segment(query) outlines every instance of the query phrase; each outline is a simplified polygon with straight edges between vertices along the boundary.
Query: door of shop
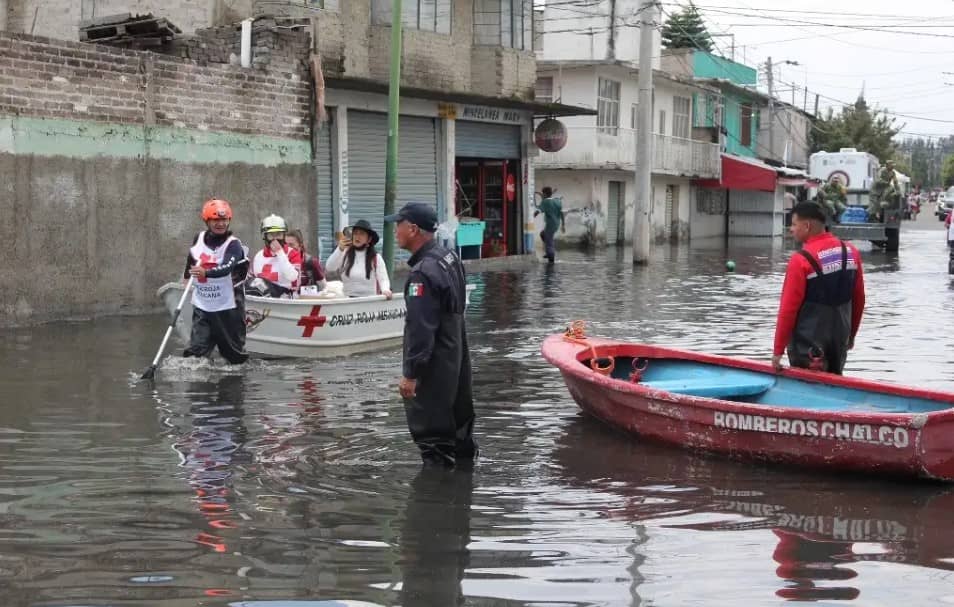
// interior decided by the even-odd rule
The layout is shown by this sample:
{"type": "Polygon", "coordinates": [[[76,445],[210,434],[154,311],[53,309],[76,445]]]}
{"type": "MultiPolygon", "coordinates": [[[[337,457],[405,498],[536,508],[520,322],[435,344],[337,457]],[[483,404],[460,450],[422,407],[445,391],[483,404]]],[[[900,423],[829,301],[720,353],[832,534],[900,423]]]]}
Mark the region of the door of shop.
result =
{"type": "Polygon", "coordinates": [[[456,214],[460,217],[471,217],[478,218],[485,222],[484,239],[481,255],[485,257],[503,256],[520,253],[519,232],[520,211],[519,206],[519,187],[516,173],[519,162],[510,160],[475,160],[463,159],[456,162],[456,214]]]}
{"type": "Polygon", "coordinates": [[[625,209],[624,200],[624,182],[618,181],[609,181],[609,190],[607,214],[606,237],[608,245],[616,245],[622,240],[625,233],[624,222],[625,212],[620,212],[625,209]]]}

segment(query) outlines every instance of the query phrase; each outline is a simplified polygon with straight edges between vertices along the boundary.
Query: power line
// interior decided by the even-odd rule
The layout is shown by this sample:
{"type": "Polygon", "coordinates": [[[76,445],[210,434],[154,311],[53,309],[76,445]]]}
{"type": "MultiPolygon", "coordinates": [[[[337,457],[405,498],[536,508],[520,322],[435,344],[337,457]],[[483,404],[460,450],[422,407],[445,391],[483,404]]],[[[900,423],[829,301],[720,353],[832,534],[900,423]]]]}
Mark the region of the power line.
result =
{"type": "Polygon", "coordinates": [[[837,28],[861,31],[868,31],[900,35],[904,35],[939,38],[954,39],[954,35],[950,34],[940,34],[925,32],[919,32],[897,31],[881,27],[873,27],[857,25],[850,25],[834,23],[828,23],[781,17],[766,16],[750,13],[743,13],[718,9],[709,8],[706,12],[714,12],[718,14],[737,16],[774,21],[780,21],[786,24],[795,24],[803,26],[830,28],[837,28]]]}
{"type": "MultiPolygon", "coordinates": [[[[810,14],[830,16],[854,16],[868,18],[880,18],[896,20],[922,20],[924,17],[914,17],[910,15],[898,15],[842,12],[828,11],[819,11],[799,9],[767,9],[748,7],[749,9],[769,13],[773,12],[795,14],[810,14]]],[[[694,6],[698,9],[739,9],[735,6],[717,5],[701,5],[694,2],[694,6]]],[[[677,3],[662,3],[672,6],[683,6],[677,3]]]]}

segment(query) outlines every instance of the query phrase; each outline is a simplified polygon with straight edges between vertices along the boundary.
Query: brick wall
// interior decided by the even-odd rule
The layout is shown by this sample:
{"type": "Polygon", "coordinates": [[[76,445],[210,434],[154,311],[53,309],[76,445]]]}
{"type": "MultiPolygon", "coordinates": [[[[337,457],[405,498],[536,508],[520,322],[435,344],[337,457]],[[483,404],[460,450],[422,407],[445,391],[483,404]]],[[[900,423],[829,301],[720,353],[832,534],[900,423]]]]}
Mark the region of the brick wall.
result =
{"type": "Polygon", "coordinates": [[[0,268],[0,326],[103,314],[142,312],[156,308],[155,288],[179,277],[189,241],[202,225],[197,215],[203,200],[216,196],[230,200],[236,213],[233,228],[251,248],[258,247],[257,221],[271,213],[281,214],[295,226],[312,235],[316,229],[316,178],[310,155],[310,85],[296,76],[224,65],[203,66],[176,57],[0,32],[0,205],[12,221],[0,223],[0,236],[13,257],[7,268],[0,268]],[[69,258],[53,260],[42,252],[53,250],[70,242],[69,258]],[[16,274],[24,268],[44,281],[22,281],[16,274]]]}
{"type": "MultiPolygon", "coordinates": [[[[278,22],[274,19],[264,18],[254,21],[252,28],[252,67],[257,69],[296,74],[304,80],[310,77],[309,60],[312,46],[308,21],[286,21],[278,22]]],[[[176,40],[164,53],[195,61],[200,65],[221,64],[239,65],[241,52],[241,23],[197,30],[194,36],[176,40]]]]}
{"type": "Polygon", "coordinates": [[[0,114],[195,128],[301,139],[309,138],[310,85],[296,75],[254,71],[226,65],[202,67],[191,61],[149,53],[0,32],[0,114]]]}
{"type": "MultiPolygon", "coordinates": [[[[447,35],[405,28],[403,40],[402,84],[419,88],[531,99],[536,78],[536,62],[533,53],[493,47],[473,47],[473,0],[455,0],[451,34],[447,35]]],[[[388,81],[390,66],[391,29],[387,26],[371,25],[371,0],[350,0],[341,4],[340,12],[321,11],[312,17],[315,45],[322,57],[325,74],[388,81]]]]}
{"type": "Polygon", "coordinates": [[[483,46],[473,46],[471,54],[472,73],[471,86],[473,91],[488,95],[526,100],[533,100],[536,75],[536,61],[533,53],[506,48],[483,46]]]}

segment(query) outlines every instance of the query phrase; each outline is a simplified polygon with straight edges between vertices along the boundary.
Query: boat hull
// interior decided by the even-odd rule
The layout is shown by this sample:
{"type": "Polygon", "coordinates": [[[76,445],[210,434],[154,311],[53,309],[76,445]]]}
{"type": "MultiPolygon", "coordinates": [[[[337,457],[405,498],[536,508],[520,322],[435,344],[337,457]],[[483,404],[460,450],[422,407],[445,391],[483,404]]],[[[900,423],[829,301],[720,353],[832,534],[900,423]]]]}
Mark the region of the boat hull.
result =
{"type": "Polygon", "coordinates": [[[689,361],[776,376],[768,364],[657,347],[592,339],[585,346],[554,335],[543,344],[543,355],[560,369],[569,391],[581,409],[614,426],[652,440],[736,458],[839,470],[851,470],[890,475],[954,480],[954,395],[788,368],[779,377],[879,395],[937,402],[938,410],[921,413],[889,413],[858,410],[820,410],[798,402],[777,406],[681,394],[602,375],[582,363],[591,357],[591,344],[598,356],[629,357],[689,361]]]}
{"type": "MultiPolygon", "coordinates": [[[[333,357],[393,347],[401,342],[406,311],[403,295],[396,293],[390,301],[383,296],[329,299],[286,299],[246,296],[246,348],[249,353],[261,357],[295,357],[314,358],[333,357]]],[[[158,290],[158,295],[171,314],[181,297],[185,285],[170,282],[158,290]]],[[[187,299],[176,327],[176,334],[185,342],[189,342],[193,312],[191,301],[187,299]]]]}

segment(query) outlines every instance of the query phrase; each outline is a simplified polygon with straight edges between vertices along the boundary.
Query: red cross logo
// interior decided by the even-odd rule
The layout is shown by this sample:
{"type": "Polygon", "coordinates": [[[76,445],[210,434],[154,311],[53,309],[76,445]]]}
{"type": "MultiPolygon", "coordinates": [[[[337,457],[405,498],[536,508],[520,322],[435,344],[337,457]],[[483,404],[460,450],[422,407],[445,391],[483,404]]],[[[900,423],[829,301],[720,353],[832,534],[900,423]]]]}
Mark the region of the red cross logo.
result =
{"type": "MultiPolygon", "coordinates": [[[[217,265],[214,257],[206,253],[202,253],[198,262],[199,266],[207,270],[213,268],[217,265]]],[[[196,279],[200,283],[204,283],[208,280],[205,277],[196,279]]]]}
{"type": "Polygon", "coordinates": [[[304,327],[302,337],[312,337],[314,329],[317,328],[323,327],[328,318],[320,314],[321,305],[317,305],[312,307],[310,314],[306,316],[301,317],[297,324],[299,326],[304,327]]]}
{"type": "Polygon", "coordinates": [[[258,277],[273,282],[278,283],[278,275],[277,271],[272,271],[272,264],[264,264],[261,273],[258,274],[258,277]]]}

